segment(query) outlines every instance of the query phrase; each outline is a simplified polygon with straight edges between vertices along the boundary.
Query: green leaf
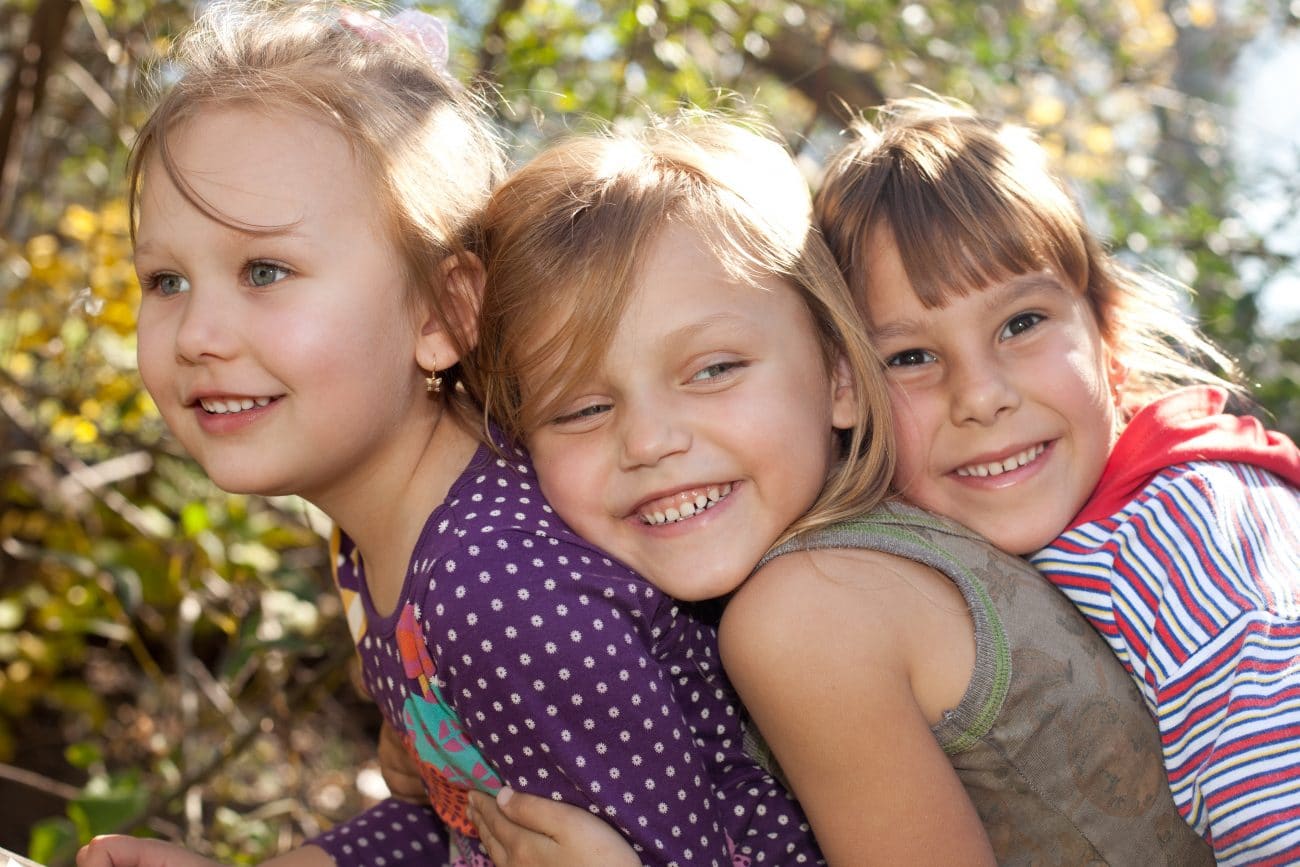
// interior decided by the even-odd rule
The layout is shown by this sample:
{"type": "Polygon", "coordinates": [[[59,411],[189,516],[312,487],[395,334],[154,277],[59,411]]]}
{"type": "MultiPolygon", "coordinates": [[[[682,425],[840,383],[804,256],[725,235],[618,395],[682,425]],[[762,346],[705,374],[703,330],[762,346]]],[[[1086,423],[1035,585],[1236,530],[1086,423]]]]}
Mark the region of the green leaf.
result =
{"type": "Polygon", "coordinates": [[[79,841],[76,826],[66,817],[56,817],[39,821],[30,828],[29,837],[28,852],[31,859],[44,863],[69,860],[77,849],[79,841]]]}
{"type": "Polygon", "coordinates": [[[186,537],[191,538],[203,530],[208,529],[211,525],[209,514],[205,503],[194,501],[185,504],[181,512],[181,522],[186,537]]]}
{"type": "Polygon", "coordinates": [[[82,839],[88,839],[97,835],[114,831],[145,807],[149,793],[139,786],[137,779],[126,780],[118,778],[107,791],[101,794],[84,795],[69,803],[68,813],[75,823],[82,839]]]}
{"type": "Polygon", "coordinates": [[[95,743],[86,741],[76,743],[70,744],[65,750],[65,757],[70,764],[78,768],[84,769],[103,760],[103,753],[95,743]]]}

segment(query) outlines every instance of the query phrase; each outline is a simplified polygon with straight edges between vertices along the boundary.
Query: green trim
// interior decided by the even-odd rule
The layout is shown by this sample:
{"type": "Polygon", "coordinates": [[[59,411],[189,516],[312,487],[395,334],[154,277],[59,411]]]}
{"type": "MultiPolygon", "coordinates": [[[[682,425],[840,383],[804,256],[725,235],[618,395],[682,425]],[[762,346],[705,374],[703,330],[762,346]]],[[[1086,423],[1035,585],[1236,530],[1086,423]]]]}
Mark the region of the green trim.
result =
{"type": "MultiPolygon", "coordinates": [[[[967,690],[987,691],[974,715],[956,735],[944,741],[939,730],[947,723],[964,721],[970,714],[950,712],[934,729],[942,750],[951,757],[975,746],[993,727],[1010,690],[1012,669],[1009,642],[1000,617],[982,581],[950,551],[925,539],[917,530],[924,530],[955,538],[982,541],[960,525],[905,504],[889,503],[862,517],[841,522],[793,539],[768,554],[763,562],[790,551],[823,548],[869,548],[920,562],[945,574],[961,590],[974,621],[977,638],[975,670],[967,690]],[[992,679],[980,678],[980,673],[992,668],[992,679]],[[984,638],[983,647],[978,640],[982,634],[984,638]]],[[[966,703],[964,695],[955,712],[966,703]]]]}

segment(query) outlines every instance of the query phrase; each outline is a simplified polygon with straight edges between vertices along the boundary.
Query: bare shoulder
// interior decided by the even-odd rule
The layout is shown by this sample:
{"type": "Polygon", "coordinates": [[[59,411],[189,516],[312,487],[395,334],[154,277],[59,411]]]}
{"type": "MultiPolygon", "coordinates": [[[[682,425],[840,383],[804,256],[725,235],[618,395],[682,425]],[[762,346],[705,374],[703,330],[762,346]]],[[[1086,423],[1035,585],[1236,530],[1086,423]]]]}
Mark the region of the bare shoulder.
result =
{"type": "Polygon", "coordinates": [[[845,620],[857,630],[867,624],[891,632],[890,625],[899,619],[899,605],[908,610],[919,605],[936,605],[946,608],[965,609],[959,593],[946,577],[927,565],[894,555],[872,550],[835,548],[789,552],[767,563],[744,583],[728,604],[723,623],[725,631],[757,629],[768,635],[781,634],[791,637],[845,620]]]}
{"type": "Polygon", "coordinates": [[[811,669],[820,672],[820,683],[853,682],[865,689],[887,689],[891,682],[905,681],[924,715],[932,722],[961,699],[973,669],[975,650],[973,621],[961,592],[945,575],[922,563],[882,552],[858,549],[828,549],[787,553],[767,563],[738,590],[724,613],[719,637],[724,666],[743,694],[780,682],[786,690],[804,680],[811,669]]]}
{"type": "Polygon", "coordinates": [[[787,553],[767,563],[745,582],[728,604],[721,624],[725,656],[728,647],[750,653],[756,644],[778,653],[782,647],[816,648],[823,645],[843,654],[856,644],[864,653],[893,646],[897,620],[895,603],[898,595],[910,595],[918,583],[925,585],[944,578],[924,565],[885,553],[863,550],[828,549],[787,553]]]}

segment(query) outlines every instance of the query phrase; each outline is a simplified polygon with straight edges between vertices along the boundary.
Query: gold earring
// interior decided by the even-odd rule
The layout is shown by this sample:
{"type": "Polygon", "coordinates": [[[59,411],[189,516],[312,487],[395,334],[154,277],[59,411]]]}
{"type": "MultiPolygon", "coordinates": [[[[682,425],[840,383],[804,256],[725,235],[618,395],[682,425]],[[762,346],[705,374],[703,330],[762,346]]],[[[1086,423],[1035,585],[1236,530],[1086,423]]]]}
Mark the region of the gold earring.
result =
{"type": "Polygon", "coordinates": [[[442,378],[438,376],[436,370],[431,370],[426,378],[426,389],[429,394],[436,394],[440,392],[442,384],[442,378]]]}

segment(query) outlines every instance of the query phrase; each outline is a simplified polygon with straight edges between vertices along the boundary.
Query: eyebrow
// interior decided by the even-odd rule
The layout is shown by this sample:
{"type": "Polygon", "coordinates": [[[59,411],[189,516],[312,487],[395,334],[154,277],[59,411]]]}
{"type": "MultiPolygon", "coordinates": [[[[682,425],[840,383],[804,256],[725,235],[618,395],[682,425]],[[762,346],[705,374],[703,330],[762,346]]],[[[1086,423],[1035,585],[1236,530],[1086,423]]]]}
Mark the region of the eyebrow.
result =
{"type": "Polygon", "coordinates": [[[749,318],[731,311],[723,310],[708,315],[697,321],[686,324],[675,329],[664,336],[664,342],[685,342],[720,327],[748,326],[750,322],[749,318]]]}
{"type": "MultiPolygon", "coordinates": [[[[1046,269],[1026,274],[1018,274],[995,286],[978,291],[983,297],[985,311],[993,311],[1012,304],[1025,297],[1046,290],[1061,292],[1068,291],[1064,283],[1051,272],[1046,269]]],[[[887,323],[879,328],[869,327],[869,336],[873,341],[887,339],[907,338],[923,330],[921,323],[914,317],[906,317],[887,323]]]]}
{"type": "MultiPolygon", "coordinates": [[[[218,223],[230,233],[242,239],[258,239],[262,238],[281,239],[309,239],[308,234],[297,231],[302,221],[296,221],[292,223],[280,226],[251,229],[244,229],[222,223],[218,223]]],[[[135,243],[133,255],[137,256],[154,254],[156,247],[162,247],[166,245],[147,240],[135,243]]]]}

